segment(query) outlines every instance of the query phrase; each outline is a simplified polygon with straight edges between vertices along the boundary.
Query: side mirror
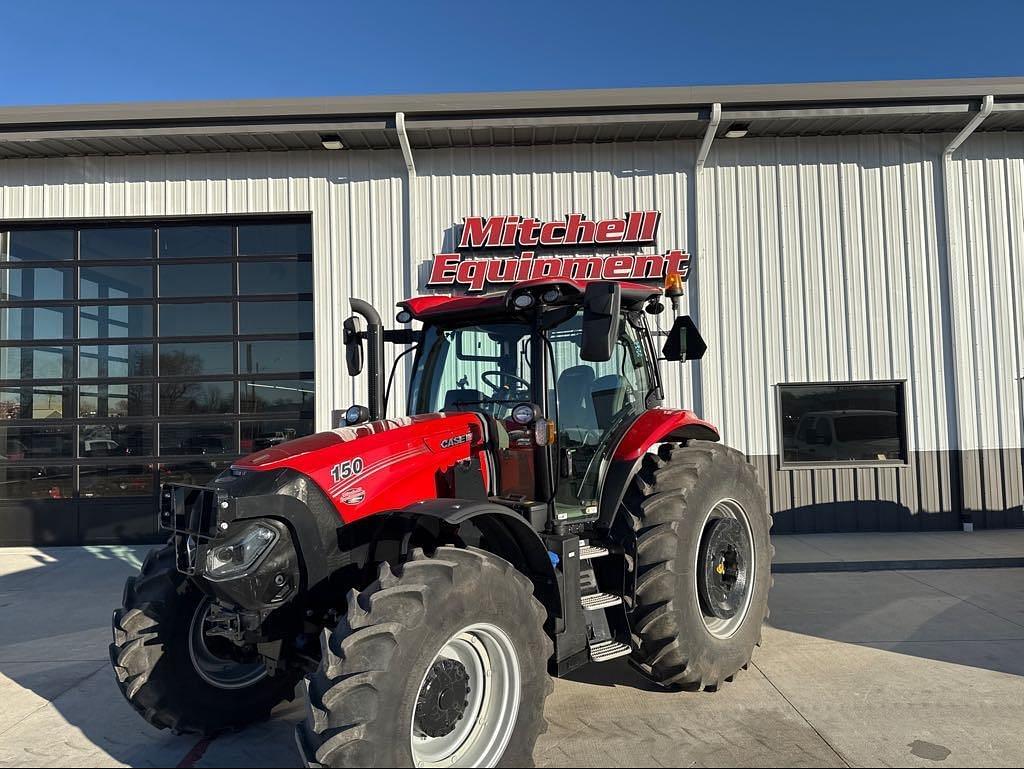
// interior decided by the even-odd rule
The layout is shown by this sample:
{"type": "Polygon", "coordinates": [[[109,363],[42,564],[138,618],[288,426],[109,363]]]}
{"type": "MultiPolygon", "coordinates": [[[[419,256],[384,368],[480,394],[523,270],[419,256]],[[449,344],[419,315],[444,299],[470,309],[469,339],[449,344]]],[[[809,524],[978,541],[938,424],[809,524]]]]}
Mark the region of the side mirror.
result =
{"type": "Polygon", "coordinates": [[[689,316],[677,317],[670,331],[662,351],[664,358],[669,361],[678,361],[700,359],[706,351],[707,347],[696,326],[689,316]]]}
{"type": "Polygon", "coordinates": [[[353,316],[343,322],[343,341],[345,348],[346,367],[349,375],[354,377],[360,374],[363,368],[364,360],[364,352],[359,319],[353,316]]]}
{"type": "Polygon", "coordinates": [[[582,360],[594,362],[603,362],[611,359],[619,334],[621,319],[621,285],[616,282],[594,282],[587,285],[583,301],[582,339],[580,356],[582,360]]]}

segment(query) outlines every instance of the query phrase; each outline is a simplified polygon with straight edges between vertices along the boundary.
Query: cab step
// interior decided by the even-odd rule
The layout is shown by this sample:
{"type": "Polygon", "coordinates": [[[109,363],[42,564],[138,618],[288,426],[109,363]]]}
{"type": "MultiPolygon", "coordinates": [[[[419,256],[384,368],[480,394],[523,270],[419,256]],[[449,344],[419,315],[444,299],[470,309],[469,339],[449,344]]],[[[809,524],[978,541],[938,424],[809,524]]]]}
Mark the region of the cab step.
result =
{"type": "Polygon", "coordinates": [[[622,604],[622,596],[609,593],[596,592],[592,594],[581,596],[581,604],[585,610],[593,611],[607,608],[622,604]]]}
{"type": "Polygon", "coordinates": [[[581,560],[589,560],[607,556],[610,554],[610,550],[606,547],[598,545],[592,545],[588,543],[584,543],[580,545],[579,556],[581,560]]]}
{"type": "Polygon", "coordinates": [[[609,640],[592,644],[589,648],[592,661],[597,662],[604,662],[631,654],[632,649],[628,644],[613,640],[609,640]]]}

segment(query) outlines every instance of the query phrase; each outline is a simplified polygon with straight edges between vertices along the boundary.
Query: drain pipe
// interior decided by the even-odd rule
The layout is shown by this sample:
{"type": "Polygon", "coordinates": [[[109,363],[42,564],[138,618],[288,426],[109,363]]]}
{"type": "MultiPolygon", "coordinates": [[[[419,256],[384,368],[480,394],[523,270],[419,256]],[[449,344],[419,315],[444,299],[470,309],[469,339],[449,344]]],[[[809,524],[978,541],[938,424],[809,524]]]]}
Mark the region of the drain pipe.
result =
{"type": "MultiPolygon", "coordinates": [[[[694,250],[695,255],[699,260],[701,253],[701,237],[704,216],[702,203],[701,186],[702,172],[721,121],[721,103],[712,103],[708,124],[696,158],[694,178],[694,209],[695,217],[694,250]]],[[[701,361],[697,360],[690,368],[691,376],[693,407],[698,413],[704,413],[703,390],[703,377],[701,361]]],[[[689,293],[688,311],[700,322],[700,270],[695,271],[697,283],[689,293]]]]}
{"type": "Polygon", "coordinates": [[[698,176],[703,168],[715,137],[716,133],[721,121],[721,103],[714,103],[711,107],[710,119],[704,135],[703,140],[698,153],[696,164],[696,172],[698,176]]]}
{"type": "Polygon", "coordinates": [[[405,116],[403,112],[396,112],[395,116],[396,128],[400,145],[410,178],[415,177],[416,173],[415,165],[406,129],[405,116]]]}
{"type": "MultiPolygon", "coordinates": [[[[946,264],[951,316],[951,344],[953,348],[954,405],[961,401],[962,396],[960,384],[961,378],[956,360],[957,334],[958,323],[961,313],[955,298],[960,295],[958,280],[954,274],[955,266],[964,262],[957,257],[960,250],[960,239],[962,228],[953,226],[953,203],[950,191],[949,181],[951,176],[952,156],[986,119],[992,113],[994,106],[994,95],[988,95],[983,98],[980,110],[943,150],[941,161],[944,207],[944,226],[946,242],[946,264]]],[[[956,430],[952,441],[960,450],[961,462],[963,462],[963,453],[961,445],[959,418],[960,409],[955,405],[957,416],[949,422],[956,430]]],[[[972,517],[964,512],[963,492],[961,488],[961,505],[962,527],[965,532],[971,532],[975,529],[972,517]]]]}

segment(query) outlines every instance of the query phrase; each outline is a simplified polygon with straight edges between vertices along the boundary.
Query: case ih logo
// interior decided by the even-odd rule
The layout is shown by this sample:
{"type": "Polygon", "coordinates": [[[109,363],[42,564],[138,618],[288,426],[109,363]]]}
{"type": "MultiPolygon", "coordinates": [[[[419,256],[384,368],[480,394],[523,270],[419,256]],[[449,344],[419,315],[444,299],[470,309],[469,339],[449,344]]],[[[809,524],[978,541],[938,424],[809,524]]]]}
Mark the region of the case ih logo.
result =
{"type": "Polygon", "coordinates": [[[569,214],[564,220],[550,221],[518,216],[472,217],[465,218],[458,249],[522,249],[517,257],[463,259],[460,253],[442,253],[434,256],[428,287],[465,286],[470,293],[483,291],[487,285],[508,284],[530,279],[560,277],[581,280],[661,281],[670,271],[679,272],[684,281],[688,276],[690,256],[685,251],[671,250],[664,254],[648,254],[574,257],[536,256],[535,247],[602,247],[626,244],[640,245],[654,243],[661,214],[656,211],[632,211],[622,219],[588,220],[581,214],[569,214]]]}

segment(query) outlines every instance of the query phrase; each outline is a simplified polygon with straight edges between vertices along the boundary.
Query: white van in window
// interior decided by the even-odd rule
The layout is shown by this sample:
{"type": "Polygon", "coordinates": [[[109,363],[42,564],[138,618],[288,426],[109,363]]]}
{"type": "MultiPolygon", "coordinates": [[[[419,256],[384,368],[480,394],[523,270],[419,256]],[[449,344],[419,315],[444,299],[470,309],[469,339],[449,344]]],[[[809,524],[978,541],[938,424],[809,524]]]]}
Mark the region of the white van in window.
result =
{"type": "Polygon", "coordinates": [[[851,409],[808,412],[801,417],[786,458],[790,461],[806,462],[823,461],[882,461],[902,459],[900,418],[898,412],[883,410],[851,409]]]}

